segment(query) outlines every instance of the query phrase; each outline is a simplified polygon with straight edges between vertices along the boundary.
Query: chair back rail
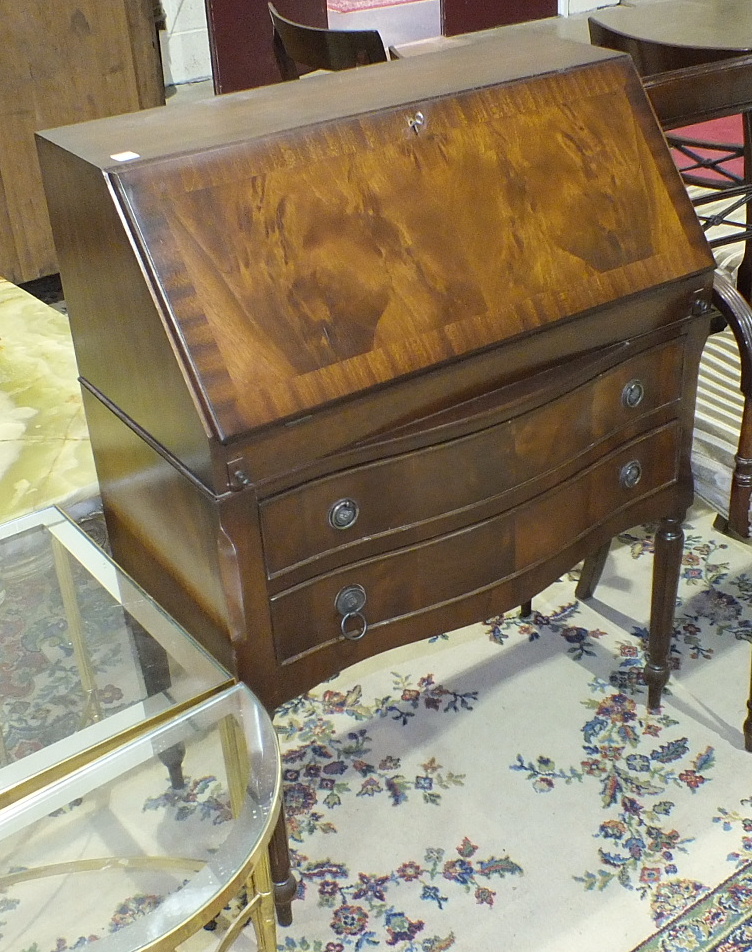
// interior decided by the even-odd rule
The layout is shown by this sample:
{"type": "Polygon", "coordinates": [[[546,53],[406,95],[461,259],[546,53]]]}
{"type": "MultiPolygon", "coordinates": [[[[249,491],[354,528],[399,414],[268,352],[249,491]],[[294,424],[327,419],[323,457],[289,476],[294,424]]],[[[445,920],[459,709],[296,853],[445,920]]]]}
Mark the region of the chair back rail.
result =
{"type": "Polygon", "coordinates": [[[752,54],[750,54],[652,74],[643,74],[643,82],[661,126],[667,130],[740,113],[746,113],[752,110],[752,54]]]}
{"type": "MultiPolygon", "coordinates": [[[[752,295],[752,243],[748,226],[749,204],[752,200],[752,54],[739,55],[739,50],[673,45],[635,37],[606,26],[595,17],[588,17],[591,44],[627,53],[632,57],[664,132],[725,116],[741,114],[742,120],[743,175],[740,182],[729,177],[709,182],[690,174],[684,176],[686,183],[714,188],[731,199],[729,220],[714,213],[705,217],[701,207],[708,202],[702,197],[695,203],[704,227],[725,223],[735,230],[737,239],[745,242],[745,252],[737,273],[737,288],[749,302],[752,295]]],[[[669,137],[670,144],[681,147],[688,140],[669,137]]],[[[726,244],[731,240],[723,231],[716,244],[726,244]]],[[[718,143],[707,143],[710,148],[718,147],[718,143]]]]}
{"type": "Polygon", "coordinates": [[[387,61],[388,57],[378,30],[333,30],[311,27],[288,20],[277,11],[273,4],[269,2],[268,7],[274,30],[273,42],[275,55],[283,80],[298,79],[300,74],[299,66],[304,66],[308,70],[328,70],[337,71],[387,61]]]}

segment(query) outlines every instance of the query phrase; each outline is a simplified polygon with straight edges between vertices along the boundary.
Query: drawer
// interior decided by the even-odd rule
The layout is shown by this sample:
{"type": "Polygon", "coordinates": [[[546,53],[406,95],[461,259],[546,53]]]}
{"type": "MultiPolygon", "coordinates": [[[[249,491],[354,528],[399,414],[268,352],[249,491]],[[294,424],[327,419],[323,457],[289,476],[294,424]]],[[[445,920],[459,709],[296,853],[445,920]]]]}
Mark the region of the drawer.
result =
{"type": "Polygon", "coordinates": [[[478,507],[500,495],[555,470],[617,433],[677,399],[681,389],[683,341],[674,341],[632,357],[602,375],[536,409],[464,436],[317,479],[261,503],[261,521],[266,568],[270,578],[341,548],[348,561],[357,558],[359,545],[367,543],[373,553],[375,540],[384,537],[381,550],[399,545],[399,534],[416,525],[437,521],[423,537],[442,533],[441,519],[478,507]]]}
{"type": "Polygon", "coordinates": [[[378,637],[378,629],[401,617],[414,615],[493,587],[503,581],[549,560],[552,554],[572,543],[606,519],[678,480],[680,425],[674,422],[627,444],[534,500],[509,511],[432,540],[352,564],[288,590],[271,599],[275,649],[282,664],[343,637],[341,625],[350,633],[356,633],[367,623],[366,637],[378,637]],[[352,615],[343,621],[343,612],[352,615]]]}

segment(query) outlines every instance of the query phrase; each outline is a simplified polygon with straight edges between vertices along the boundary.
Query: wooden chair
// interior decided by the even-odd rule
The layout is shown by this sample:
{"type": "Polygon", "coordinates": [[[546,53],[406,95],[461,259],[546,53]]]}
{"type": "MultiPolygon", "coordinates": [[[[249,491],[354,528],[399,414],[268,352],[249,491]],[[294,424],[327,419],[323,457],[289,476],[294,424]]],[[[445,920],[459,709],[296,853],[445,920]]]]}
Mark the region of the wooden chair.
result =
{"type": "Polygon", "coordinates": [[[316,28],[298,24],[285,18],[269,2],[268,6],[273,26],[273,40],[275,57],[283,80],[298,79],[301,74],[300,65],[308,68],[302,71],[323,70],[337,71],[387,61],[388,56],[378,30],[345,31],[316,28]]]}
{"type": "MultiPolygon", "coordinates": [[[[748,205],[752,199],[752,55],[739,56],[737,51],[709,51],[639,40],[608,28],[591,16],[589,20],[591,41],[595,45],[628,53],[632,56],[661,126],[666,131],[738,113],[742,116],[744,171],[741,182],[716,184],[713,194],[694,197],[693,204],[705,229],[724,223],[729,225],[730,235],[710,240],[711,247],[741,241],[746,244],[735,282],[720,268],[715,274],[713,304],[719,315],[712,329],[717,332],[728,324],[736,340],[740,358],[740,387],[743,403],[739,442],[732,481],[728,522],[717,526],[736,538],[747,539],[751,536],[749,511],[752,494],[752,309],[749,302],[752,284],[752,230],[747,220],[748,205]],[[731,218],[703,212],[705,205],[727,200],[731,218]]],[[[592,596],[605,564],[609,548],[608,543],[585,561],[576,592],[577,597],[584,600],[592,596]]],[[[744,728],[745,748],[752,752],[752,689],[744,728]]]]}
{"type": "MultiPolygon", "coordinates": [[[[752,196],[752,55],[739,56],[737,51],[700,49],[675,46],[637,39],[606,27],[594,17],[589,17],[591,41],[596,45],[629,53],[634,61],[662,128],[667,132],[711,119],[740,114],[742,118],[744,169],[741,183],[722,184],[693,197],[695,209],[714,249],[735,242],[744,242],[744,252],[736,275],[736,296],[732,283],[722,275],[717,276],[714,304],[721,316],[714,324],[714,330],[721,330],[727,323],[733,332],[740,354],[743,409],[729,504],[729,519],[718,526],[737,538],[748,539],[752,533],[749,510],[752,493],[752,313],[749,308],[752,291],[752,233],[748,211],[752,196]]],[[[595,571],[589,583],[582,583],[581,596],[591,593],[599,572],[595,571]]]]}
{"type": "Polygon", "coordinates": [[[744,240],[747,246],[738,273],[737,287],[748,301],[752,295],[752,230],[748,223],[748,207],[752,197],[752,78],[752,58],[740,55],[738,50],[674,45],[639,39],[606,26],[593,15],[588,20],[591,44],[629,54],[641,76],[669,144],[693,160],[695,164],[681,170],[685,183],[705,188],[712,193],[693,198],[693,202],[704,230],[726,224],[730,234],[709,241],[715,247],[744,240]],[[712,142],[672,134],[673,130],[709,120],[741,114],[743,140],[741,144],[712,142]],[[725,171],[724,164],[733,157],[743,157],[744,170],[741,177],[725,171]],[[717,192],[721,192],[726,208],[722,216],[714,209],[706,215],[704,209],[718,202],[717,192]],[[717,176],[701,175],[702,169],[718,172],[717,176]],[[705,158],[697,150],[707,150],[715,154],[705,158]]]}

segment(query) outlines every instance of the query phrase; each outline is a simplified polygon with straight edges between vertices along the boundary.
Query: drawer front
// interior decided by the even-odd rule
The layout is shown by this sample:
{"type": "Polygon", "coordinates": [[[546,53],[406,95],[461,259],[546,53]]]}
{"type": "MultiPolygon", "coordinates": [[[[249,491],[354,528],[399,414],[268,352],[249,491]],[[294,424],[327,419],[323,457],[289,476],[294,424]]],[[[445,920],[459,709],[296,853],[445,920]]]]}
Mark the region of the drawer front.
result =
{"type": "Polygon", "coordinates": [[[281,664],[348,635],[357,635],[367,626],[364,637],[378,637],[378,629],[401,617],[419,613],[491,587],[505,579],[549,560],[552,554],[581,537],[600,522],[678,480],[680,425],[672,423],[632,442],[525,505],[422,544],[401,549],[351,565],[281,593],[271,599],[275,647],[281,664]]]}
{"type": "MultiPolygon", "coordinates": [[[[675,341],[641,354],[538,409],[474,433],[413,452],[389,458],[314,481],[261,503],[261,520],[267,569],[270,577],[343,547],[349,561],[356,558],[359,543],[383,536],[397,536],[407,528],[471,508],[560,467],[620,430],[677,399],[681,388],[683,342],[675,341]]],[[[400,544],[396,538],[385,540],[384,548],[400,544]]],[[[441,533],[439,524],[432,534],[441,533]]]]}

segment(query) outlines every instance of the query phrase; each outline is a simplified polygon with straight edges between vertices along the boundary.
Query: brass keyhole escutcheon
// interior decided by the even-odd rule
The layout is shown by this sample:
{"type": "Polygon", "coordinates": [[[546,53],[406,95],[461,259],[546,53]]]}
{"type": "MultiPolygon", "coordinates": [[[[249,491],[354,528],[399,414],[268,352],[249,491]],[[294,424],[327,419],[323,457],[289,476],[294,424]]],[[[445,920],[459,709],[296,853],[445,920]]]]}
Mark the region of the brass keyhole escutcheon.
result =
{"type": "Polygon", "coordinates": [[[424,115],[420,110],[406,120],[408,125],[417,136],[422,128],[425,124],[426,120],[424,115]]]}

